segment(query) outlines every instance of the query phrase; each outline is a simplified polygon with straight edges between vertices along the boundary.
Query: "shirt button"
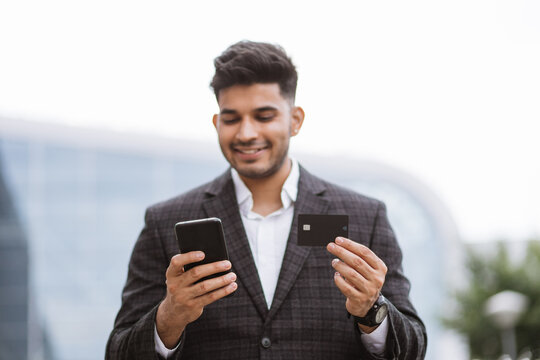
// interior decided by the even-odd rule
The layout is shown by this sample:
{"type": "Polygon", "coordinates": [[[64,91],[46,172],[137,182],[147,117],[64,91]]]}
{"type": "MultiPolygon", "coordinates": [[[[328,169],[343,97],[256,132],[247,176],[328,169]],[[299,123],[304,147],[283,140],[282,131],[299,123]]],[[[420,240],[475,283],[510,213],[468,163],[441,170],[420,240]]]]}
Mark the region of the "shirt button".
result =
{"type": "Polygon", "coordinates": [[[267,349],[270,348],[271,344],[271,340],[267,337],[263,337],[261,340],[261,344],[263,348],[267,349]]]}

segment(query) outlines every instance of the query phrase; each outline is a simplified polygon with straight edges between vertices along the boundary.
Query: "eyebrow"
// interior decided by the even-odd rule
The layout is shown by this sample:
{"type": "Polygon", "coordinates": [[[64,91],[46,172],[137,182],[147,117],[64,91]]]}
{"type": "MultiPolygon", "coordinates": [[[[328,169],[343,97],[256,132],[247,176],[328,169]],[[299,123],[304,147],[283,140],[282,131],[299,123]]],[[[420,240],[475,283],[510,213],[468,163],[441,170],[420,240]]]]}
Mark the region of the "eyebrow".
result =
{"type": "MultiPolygon", "coordinates": [[[[254,109],[254,112],[273,111],[277,111],[278,110],[276,107],[272,106],[264,106],[262,107],[261,107],[254,109]]],[[[220,114],[224,115],[225,114],[237,114],[237,111],[232,109],[225,108],[220,111],[220,114]]]]}
{"type": "Polygon", "coordinates": [[[275,107],[271,106],[265,106],[263,107],[262,107],[255,109],[256,112],[271,111],[275,111],[279,110],[275,107]]]}

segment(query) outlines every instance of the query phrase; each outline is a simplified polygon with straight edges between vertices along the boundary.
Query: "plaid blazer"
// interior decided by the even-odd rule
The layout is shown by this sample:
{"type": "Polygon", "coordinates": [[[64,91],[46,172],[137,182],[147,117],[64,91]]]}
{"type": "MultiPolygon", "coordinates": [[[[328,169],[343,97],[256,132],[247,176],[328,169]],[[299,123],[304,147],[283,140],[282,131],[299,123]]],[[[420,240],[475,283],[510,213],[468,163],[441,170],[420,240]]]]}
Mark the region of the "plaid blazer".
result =
{"type": "Polygon", "coordinates": [[[310,248],[297,246],[297,214],[349,214],[349,238],[371,248],[387,265],[388,271],[382,293],[390,301],[389,322],[385,359],[423,359],[426,348],[426,335],[424,326],[408,298],[410,285],[402,270],[402,254],[388,221],[384,204],[317,178],[301,167],[297,200],[294,205],[294,217],[272,306],[268,308],[239,212],[233,183],[229,170],[213,181],[172,199],[148,208],[145,217],[145,225],[134,247],[129,266],[128,278],[122,293],[122,303],[107,345],[106,359],[158,359],[154,346],[154,325],[157,307],[166,294],[165,273],[171,259],[179,250],[173,227],[176,222],[209,217],[219,217],[222,221],[233,270],[238,276],[238,288],[234,294],[207,306],[199,319],[187,326],[181,339],[181,345],[173,359],[374,359],[362,345],[359,332],[352,319],[347,318],[345,298],[334,284],[331,262],[333,256],[324,248],[310,248]]]}

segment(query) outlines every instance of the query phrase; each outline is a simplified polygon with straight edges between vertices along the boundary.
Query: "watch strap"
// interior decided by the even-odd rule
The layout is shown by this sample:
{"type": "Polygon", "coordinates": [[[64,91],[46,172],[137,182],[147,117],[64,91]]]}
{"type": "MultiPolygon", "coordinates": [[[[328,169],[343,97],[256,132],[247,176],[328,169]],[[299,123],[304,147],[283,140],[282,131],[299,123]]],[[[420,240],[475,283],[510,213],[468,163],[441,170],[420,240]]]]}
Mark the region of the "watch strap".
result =
{"type": "MultiPolygon", "coordinates": [[[[383,306],[387,306],[385,298],[380,294],[379,297],[368,311],[364,317],[360,317],[353,315],[352,316],[355,322],[359,324],[371,327],[377,326],[381,323],[384,318],[378,322],[377,319],[377,314],[383,306]]],[[[351,314],[348,312],[348,316],[350,319],[351,314]]]]}

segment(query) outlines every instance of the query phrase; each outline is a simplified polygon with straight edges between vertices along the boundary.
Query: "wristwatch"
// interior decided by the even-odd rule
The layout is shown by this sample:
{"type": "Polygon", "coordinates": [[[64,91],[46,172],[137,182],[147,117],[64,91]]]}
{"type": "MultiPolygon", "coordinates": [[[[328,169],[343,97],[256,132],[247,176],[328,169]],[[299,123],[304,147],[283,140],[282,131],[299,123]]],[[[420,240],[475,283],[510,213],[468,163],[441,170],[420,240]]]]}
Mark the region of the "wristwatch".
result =
{"type": "Polygon", "coordinates": [[[354,321],[359,324],[371,327],[377,326],[381,324],[385,318],[388,312],[388,304],[385,298],[380,294],[379,297],[371,308],[364,317],[353,316],[354,321]]]}

